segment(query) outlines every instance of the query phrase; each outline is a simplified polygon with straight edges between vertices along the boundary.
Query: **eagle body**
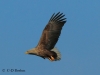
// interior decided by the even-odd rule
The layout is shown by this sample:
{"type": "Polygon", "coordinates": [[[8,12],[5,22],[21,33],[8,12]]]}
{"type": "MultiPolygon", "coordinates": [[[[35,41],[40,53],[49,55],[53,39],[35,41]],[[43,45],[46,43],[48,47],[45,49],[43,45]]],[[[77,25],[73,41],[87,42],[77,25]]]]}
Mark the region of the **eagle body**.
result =
{"type": "Polygon", "coordinates": [[[57,14],[53,14],[50,19],[48,23],[44,29],[42,33],[42,35],[38,44],[36,47],[27,51],[26,54],[36,55],[41,57],[45,59],[46,58],[50,60],[51,61],[56,61],[61,59],[61,57],[60,53],[57,49],[56,47],[55,49],[55,44],[56,44],[61,33],[62,28],[66,22],[66,18],[62,18],[66,15],[62,15],[64,14],[59,12],[57,14]]]}

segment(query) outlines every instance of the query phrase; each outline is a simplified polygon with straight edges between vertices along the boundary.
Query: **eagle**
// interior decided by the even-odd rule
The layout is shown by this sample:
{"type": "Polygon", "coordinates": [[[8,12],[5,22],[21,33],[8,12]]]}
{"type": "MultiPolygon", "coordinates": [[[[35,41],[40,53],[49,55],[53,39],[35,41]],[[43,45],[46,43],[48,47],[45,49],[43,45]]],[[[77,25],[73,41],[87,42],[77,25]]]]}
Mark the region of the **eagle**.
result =
{"type": "Polygon", "coordinates": [[[61,33],[62,28],[66,22],[66,18],[63,17],[66,16],[62,13],[58,12],[58,13],[55,14],[55,13],[52,15],[48,23],[45,27],[42,33],[42,35],[39,42],[38,41],[38,45],[34,48],[30,49],[31,50],[26,51],[26,54],[35,55],[43,58],[44,59],[49,59],[51,61],[56,61],[61,59],[61,55],[57,48],[55,46],[58,40],[61,33]]]}

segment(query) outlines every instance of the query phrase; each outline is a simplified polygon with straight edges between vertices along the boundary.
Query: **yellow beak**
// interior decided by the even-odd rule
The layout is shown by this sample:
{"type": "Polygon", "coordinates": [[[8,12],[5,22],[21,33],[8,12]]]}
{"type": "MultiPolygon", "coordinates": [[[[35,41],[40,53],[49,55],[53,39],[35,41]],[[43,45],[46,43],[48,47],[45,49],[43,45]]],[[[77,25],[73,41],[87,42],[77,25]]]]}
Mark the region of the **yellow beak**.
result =
{"type": "Polygon", "coordinates": [[[25,52],[25,54],[28,54],[28,52],[25,52]]]}

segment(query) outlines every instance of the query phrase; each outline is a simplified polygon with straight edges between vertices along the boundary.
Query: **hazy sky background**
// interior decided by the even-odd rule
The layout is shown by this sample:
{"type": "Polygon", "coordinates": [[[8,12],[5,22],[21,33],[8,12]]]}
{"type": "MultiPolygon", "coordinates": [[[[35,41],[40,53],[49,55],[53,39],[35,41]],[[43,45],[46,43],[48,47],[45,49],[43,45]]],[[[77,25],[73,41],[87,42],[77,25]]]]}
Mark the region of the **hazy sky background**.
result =
{"type": "Polygon", "coordinates": [[[56,1],[52,0],[0,0],[0,75],[100,75],[100,0],[60,0],[56,1]],[[43,59],[39,57],[30,55],[26,55],[25,53],[27,50],[32,48],[36,46],[39,40],[43,30],[45,26],[48,22],[52,14],[55,13],[59,12],[59,11],[64,13],[66,18],[67,18],[67,22],[63,28],[62,33],[56,46],[59,50],[61,52],[62,58],[60,61],[52,62],[46,59],[46,60],[43,59]],[[25,70],[25,72],[7,72],[7,69],[12,69],[25,70]],[[1,71],[5,68],[5,72],[1,71]]]}

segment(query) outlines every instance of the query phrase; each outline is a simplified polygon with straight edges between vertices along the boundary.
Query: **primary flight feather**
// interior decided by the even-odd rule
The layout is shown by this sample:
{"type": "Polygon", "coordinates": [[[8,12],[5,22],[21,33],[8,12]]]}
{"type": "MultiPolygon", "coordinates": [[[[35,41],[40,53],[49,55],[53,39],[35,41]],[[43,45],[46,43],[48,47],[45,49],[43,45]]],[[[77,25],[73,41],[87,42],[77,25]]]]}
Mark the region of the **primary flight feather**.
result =
{"type": "Polygon", "coordinates": [[[60,52],[55,48],[55,44],[56,44],[61,33],[62,28],[66,22],[66,18],[63,17],[66,15],[62,15],[64,14],[59,12],[56,14],[54,13],[51,17],[48,23],[44,29],[42,33],[42,35],[38,44],[36,47],[31,49],[26,52],[26,54],[36,55],[41,57],[45,59],[46,58],[50,60],[50,61],[54,61],[59,60],[61,59],[60,52]]]}

